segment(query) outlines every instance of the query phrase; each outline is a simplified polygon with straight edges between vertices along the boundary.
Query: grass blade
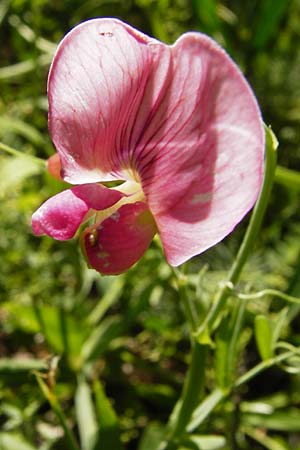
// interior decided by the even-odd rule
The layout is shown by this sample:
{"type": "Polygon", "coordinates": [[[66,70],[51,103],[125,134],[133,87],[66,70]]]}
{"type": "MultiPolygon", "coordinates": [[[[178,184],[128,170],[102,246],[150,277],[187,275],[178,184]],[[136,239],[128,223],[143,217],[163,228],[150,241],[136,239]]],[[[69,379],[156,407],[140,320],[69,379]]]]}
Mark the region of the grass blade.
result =
{"type": "Polygon", "coordinates": [[[75,408],[81,443],[82,450],[92,450],[97,436],[98,427],[97,426],[94,408],[92,400],[92,395],[90,387],[83,376],[78,376],[78,384],[75,396],[75,408]]]}

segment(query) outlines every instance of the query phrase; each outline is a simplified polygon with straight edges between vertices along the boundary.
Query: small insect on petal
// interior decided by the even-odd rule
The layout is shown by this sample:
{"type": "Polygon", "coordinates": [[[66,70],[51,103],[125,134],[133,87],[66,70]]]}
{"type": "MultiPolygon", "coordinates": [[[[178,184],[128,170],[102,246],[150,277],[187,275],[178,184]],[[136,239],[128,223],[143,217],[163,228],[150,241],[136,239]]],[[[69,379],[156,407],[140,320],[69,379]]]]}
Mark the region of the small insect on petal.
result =
{"type": "Polygon", "coordinates": [[[99,34],[100,36],[111,37],[113,36],[113,33],[111,32],[100,32],[99,34]]]}
{"type": "Polygon", "coordinates": [[[88,240],[89,244],[93,247],[96,245],[97,241],[98,233],[96,229],[92,230],[91,230],[88,236],[88,240]]]}

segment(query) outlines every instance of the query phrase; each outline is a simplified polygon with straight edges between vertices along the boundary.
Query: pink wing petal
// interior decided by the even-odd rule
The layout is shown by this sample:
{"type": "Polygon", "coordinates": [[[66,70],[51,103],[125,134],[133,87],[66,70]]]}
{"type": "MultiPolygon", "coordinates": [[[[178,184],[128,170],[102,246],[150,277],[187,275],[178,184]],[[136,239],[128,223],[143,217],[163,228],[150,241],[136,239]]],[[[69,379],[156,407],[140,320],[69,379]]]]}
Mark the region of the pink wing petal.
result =
{"type": "Polygon", "coordinates": [[[140,140],[136,150],[137,168],[150,209],[155,218],[168,261],[173,265],[178,265],[222,240],[237,224],[253,205],[258,195],[262,181],[264,146],[264,134],[261,116],[254,95],[241,72],[225,52],[212,39],[197,33],[188,33],[179,39],[172,48],[173,71],[172,75],[168,74],[169,83],[150,123],[140,140]]]}
{"type": "Polygon", "coordinates": [[[66,190],[48,199],[32,216],[32,224],[33,232],[37,235],[46,234],[58,240],[67,240],[73,237],[90,209],[99,210],[108,208],[122,198],[123,194],[115,190],[109,189],[103,186],[96,184],[86,184],[66,190]]]}
{"type": "Polygon", "coordinates": [[[122,207],[110,217],[96,226],[92,226],[84,230],[81,236],[81,243],[83,251],[90,266],[103,274],[110,275],[114,275],[124,272],[140,259],[150,244],[157,230],[152,216],[145,203],[141,202],[131,204],[127,204],[122,207]]]}
{"type": "MultiPolygon", "coordinates": [[[[117,179],[127,179],[121,170],[128,169],[132,130],[138,112],[144,116],[148,110],[144,114],[139,108],[149,76],[153,66],[153,53],[157,61],[161,53],[165,52],[167,47],[115,19],[95,19],[83,23],[72,30],[63,40],[58,48],[51,67],[48,82],[49,112],[49,127],[52,138],[61,159],[64,179],[74,184],[117,179]]],[[[140,121],[136,129],[140,130],[144,123],[140,121]]]]}

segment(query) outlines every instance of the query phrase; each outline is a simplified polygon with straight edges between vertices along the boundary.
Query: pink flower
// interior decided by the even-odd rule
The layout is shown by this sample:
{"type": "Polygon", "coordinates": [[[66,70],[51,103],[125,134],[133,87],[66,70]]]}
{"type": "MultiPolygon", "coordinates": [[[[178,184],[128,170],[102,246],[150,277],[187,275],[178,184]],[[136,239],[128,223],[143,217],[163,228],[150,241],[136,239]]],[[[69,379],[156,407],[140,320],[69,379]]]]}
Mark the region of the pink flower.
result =
{"type": "MultiPolygon", "coordinates": [[[[256,201],[262,183],[264,145],[264,134],[260,112],[253,93],[239,69],[225,52],[211,38],[199,33],[188,33],[179,38],[174,45],[169,46],[145,35],[119,20],[109,18],[89,20],[74,28],[59,45],[51,67],[48,83],[50,133],[59,155],[62,179],[76,186],[49,199],[33,215],[32,224],[35,235],[46,234],[56,239],[64,240],[72,238],[82,223],[93,218],[81,235],[81,245],[89,265],[104,274],[116,274],[125,271],[141,257],[148,247],[155,233],[159,233],[166,258],[171,265],[176,266],[216,244],[232,231],[256,201]],[[100,183],[118,180],[124,181],[114,189],[100,183]]],[[[58,156],[54,162],[57,173],[58,156]]]]}

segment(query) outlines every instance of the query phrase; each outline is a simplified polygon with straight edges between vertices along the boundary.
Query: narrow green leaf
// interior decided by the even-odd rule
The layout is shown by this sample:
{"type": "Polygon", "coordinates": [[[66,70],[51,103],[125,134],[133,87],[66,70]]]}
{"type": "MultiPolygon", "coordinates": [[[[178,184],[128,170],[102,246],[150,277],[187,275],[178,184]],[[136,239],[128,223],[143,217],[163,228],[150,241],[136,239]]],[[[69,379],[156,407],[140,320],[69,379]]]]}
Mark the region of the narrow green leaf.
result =
{"type": "Polygon", "coordinates": [[[113,303],[117,301],[121,294],[124,286],[124,278],[120,277],[116,277],[115,279],[112,279],[112,283],[110,284],[108,289],[104,295],[90,314],[88,318],[88,323],[95,324],[99,322],[113,303]]]}
{"type": "MultiPolygon", "coordinates": [[[[59,354],[66,353],[68,357],[68,362],[72,364],[72,369],[77,369],[81,363],[80,355],[82,344],[86,336],[88,330],[83,325],[80,319],[76,319],[73,315],[56,307],[47,305],[40,302],[33,302],[32,308],[27,312],[28,320],[32,319],[31,312],[33,310],[36,321],[30,324],[26,331],[34,332],[38,331],[42,333],[54,352],[59,354]]],[[[19,307],[13,307],[13,313],[18,317],[19,307]]],[[[20,312],[21,314],[24,308],[20,308],[20,312]]]]}
{"type": "Polygon", "coordinates": [[[240,405],[240,410],[244,413],[249,413],[266,414],[270,414],[274,411],[274,407],[270,404],[265,401],[242,401],[240,405]]]}
{"type": "Polygon", "coordinates": [[[167,384],[154,383],[148,382],[143,383],[143,382],[138,383],[135,387],[136,392],[141,399],[147,399],[157,405],[168,405],[175,402],[177,398],[178,393],[174,388],[167,384]]]}
{"type": "Polygon", "coordinates": [[[36,47],[42,51],[49,53],[53,55],[57,47],[57,45],[46,39],[36,35],[36,34],[28,25],[21,21],[20,17],[16,15],[11,15],[9,18],[9,22],[12,27],[27,41],[36,45],[36,47]]]}
{"type": "Polygon", "coordinates": [[[22,136],[32,143],[36,145],[43,146],[45,142],[44,138],[40,132],[36,128],[17,118],[6,115],[2,115],[0,118],[0,131],[2,138],[5,133],[13,133],[22,136]]]}
{"type": "Polygon", "coordinates": [[[10,0],[2,0],[0,3],[0,24],[1,24],[9,8],[10,2],[10,0]]]}
{"type": "Polygon", "coordinates": [[[267,435],[264,430],[259,429],[255,429],[247,428],[243,430],[246,434],[256,441],[269,450],[288,450],[292,449],[288,446],[284,445],[275,438],[272,438],[267,435]]]}
{"type": "Polygon", "coordinates": [[[7,145],[2,142],[0,142],[0,150],[5,152],[13,156],[24,158],[24,157],[28,158],[37,165],[44,169],[46,169],[46,161],[30,154],[25,153],[20,150],[18,150],[7,145]]]}
{"type": "MultiPolygon", "coordinates": [[[[243,412],[251,412],[265,414],[270,414],[275,410],[287,408],[291,403],[296,404],[299,400],[299,393],[297,390],[294,392],[277,391],[268,395],[259,398],[259,400],[247,401],[242,401],[240,404],[240,410],[243,412]]],[[[281,387],[284,389],[284,386],[281,387]]]]}
{"type": "Polygon", "coordinates": [[[21,76],[29,73],[34,71],[39,66],[47,66],[51,63],[52,55],[47,53],[40,56],[35,60],[34,59],[30,59],[8,66],[0,68],[0,80],[9,81],[13,78],[21,76]]]}
{"type": "Polygon", "coordinates": [[[26,439],[21,435],[17,433],[1,432],[0,433],[0,449],[3,450],[36,450],[36,447],[26,441],[26,439]]]}
{"type": "Polygon", "coordinates": [[[190,450],[188,449],[195,450],[219,450],[224,449],[226,444],[226,440],[223,436],[203,435],[191,435],[191,436],[182,440],[182,444],[178,450],[190,450]]]}
{"type": "Polygon", "coordinates": [[[75,396],[75,407],[76,415],[79,431],[82,450],[92,450],[94,446],[97,436],[98,429],[94,407],[92,400],[92,393],[90,387],[86,381],[83,376],[78,376],[78,384],[75,396]]]}
{"type": "Polygon", "coordinates": [[[138,450],[152,450],[157,449],[159,445],[163,440],[166,434],[166,431],[164,426],[159,423],[153,422],[147,426],[141,439],[139,445],[138,450]]]}
{"type": "Polygon", "coordinates": [[[29,358],[24,359],[8,358],[0,358],[0,376],[3,374],[26,372],[34,370],[38,371],[39,370],[43,370],[47,368],[46,361],[29,358]]]}
{"type": "Polygon", "coordinates": [[[44,330],[45,334],[51,343],[55,343],[62,350],[59,352],[64,354],[71,369],[77,372],[80,368],[82,363],[80,356],[80,351],[86,335],[86,330],[81,328],[82,324],[80,318],[75,318],[71,312],[67,312],[64,307],[57,307],[53,309],[54,314],[52,327],[50,326],[45,314],[43,314],[44,330]],[[56,331],[54,327],[57,327],[56,331]]]}
{"type": "Polygon", "coordinates": [[[259,315],[255,317],[254,330],[256,342],[260,356],[261,356],[262,360],[267,360],[273,356],[273,341],[272,328],[270,320],[267,316],[263,315],[259,315]]]}
{"type": "Polygon", "coordinates": [[[99,357],[99,355],[106,351],[110,344],[112,340],[120,336],[124,330],[126,326],[124,319],[118,316],[108,317],[101,322],[93,331],[84,344],[82,348],[81,355],[83,361],[91,360],[99,357]]]}
{"type": "Polygon", "coordinates": [[[230,384],[228,369],[228,348],[231,336],[231,330],[228,322],[228,317],[225,317],[221,323],[218,330],[215,341],[216,345],[214,356],[215,369],[216,379],[217,384],[220,388],[224,388],[230,384]]]}
{"type": "Polygon", "coordinates": [[[279,411],[275,411],[271,414],[249,414],[251,413],[242,414],[241,420],[244,425],[254,427],[260,427],[272,430],[287,432],[300,432],[300,411],[295,408],[293,409],[287,409],[279,411]]]}
{"type": "Polygon", "coordinates": [[[109,400],[107,397],[103,388],[99,381],[100,380],[95,380],[94,385],[94,390],[96,401],[96,407],[97,417],[99,422],[99,426],[104,429],[107,428],[116,427],[118,423],[117,416],[109,400]]]}
{"type": "Polygon", "coordinates": [[[199,21],[202,26],[202,28],[204,24],[205,31],[212,33],[218,29],[219,29],[219,18],[217,12],[217,4],[216,0],[193,0],[192,4],[196,15],[198,17],[199,21]]]}
{"type": "Polygon", "coordinates": [[[193,432],[208,416],[212,411],[218,404],[226,395],[226,391],[221,389],[217,388],[209,395],[203,401],[193,412],[191,420],[187,426],[186,430],[189,432],[193,432]]]}
{"type": "Polygon", "coordinates": [[[96,402],[96,413],[98,422],[99,430],[99,434],[98,439],[94,447],[94,450],[106,450],[107,448],[111,448],[115,450],[122,450],[123,448],[120,438],[120,434],[118,420],[117,416],[111,404],[111,403],[107,397],[103,388],[99,381],[95,379],[94,386],[94,390],[96,402]]]}
{"type": "Polygon", "coordinates": [[[296,171],[280,166],[279,165],[276,169],[275,176],[275,182],[290,189],[292,189],[298,191],[300,190],[300,173],[296,171]]]}
{"type": "Polygon", "coordinates": [[[258,19],[256,25],[253,29],[253,37],[251,41],[252,45],[257,48],[263,48],[274,35],[278,32],[278,28],[281,20],[286,10],[289,5],[289,1],[285,0],[265,0],[259,2],[259,7],[256,14],[258,19]]]}

